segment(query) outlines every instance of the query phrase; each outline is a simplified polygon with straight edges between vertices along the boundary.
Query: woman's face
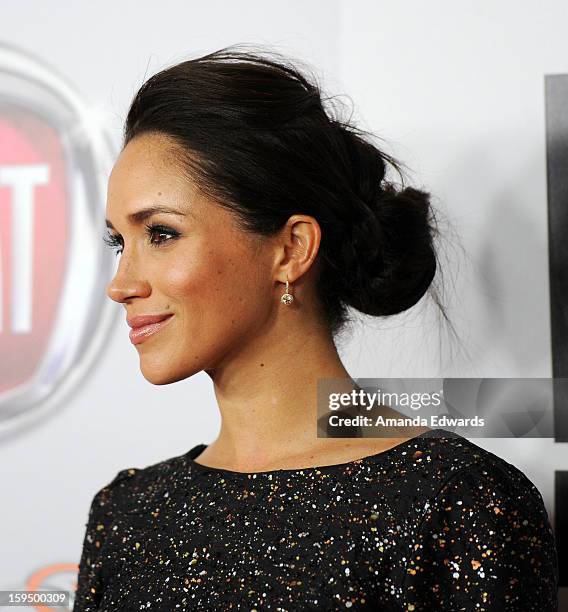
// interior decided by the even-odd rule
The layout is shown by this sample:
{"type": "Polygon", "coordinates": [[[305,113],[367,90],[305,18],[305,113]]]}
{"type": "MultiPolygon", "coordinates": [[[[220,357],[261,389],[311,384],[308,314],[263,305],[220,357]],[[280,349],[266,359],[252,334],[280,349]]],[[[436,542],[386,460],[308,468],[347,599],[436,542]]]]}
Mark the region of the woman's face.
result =
{"type": "Polygon", "coordinates": [[[161,135],[143,135],[129,142],[116,161],[109,180],[107,199],[107,224],[120,258],[117,271],[107,289],[108,297],[123,304],[129,319],[143,315],[171,315],[160,325],[139,330],[134,345],[139,353],[141,370],[145,378],[154,384],[166,384],[186,378],[202,370],[214,370],[224,357],[234,354],[266,323],[278,302],[273,273],[274,253],[268,240],[252,236],[237,228],[233,214],[200,194],[171,160],[171,144],[161,135]],[[169,211],[150,212],[157,207],[162,207],[169,211]]]}

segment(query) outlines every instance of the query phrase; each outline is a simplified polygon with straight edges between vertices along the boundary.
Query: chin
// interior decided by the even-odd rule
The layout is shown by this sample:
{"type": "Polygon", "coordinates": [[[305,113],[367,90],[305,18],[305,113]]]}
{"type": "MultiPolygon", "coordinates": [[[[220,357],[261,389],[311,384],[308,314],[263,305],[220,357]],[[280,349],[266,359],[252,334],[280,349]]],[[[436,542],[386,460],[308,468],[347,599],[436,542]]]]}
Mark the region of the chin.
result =
{"type": "Polygon", "coordinates": [[[174,383],[186,379],[199,371],[197,370],[189,372],[185,370],[180,371],[172,368],[171,365],[165,364],[162,367],[146,363],[141,358],[140,368],[143,376],[151,384],[160,386],[174,383]]]}

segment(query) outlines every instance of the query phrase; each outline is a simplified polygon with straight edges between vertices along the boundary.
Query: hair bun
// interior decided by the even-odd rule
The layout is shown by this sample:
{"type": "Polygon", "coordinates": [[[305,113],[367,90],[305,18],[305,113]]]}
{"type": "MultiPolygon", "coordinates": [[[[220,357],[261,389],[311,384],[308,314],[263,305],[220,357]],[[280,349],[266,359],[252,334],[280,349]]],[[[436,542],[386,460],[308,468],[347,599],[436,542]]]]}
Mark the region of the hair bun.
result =
{"type": "Polygon", "coordinates": [[[342,145],[342,163],[350,178],[353,197],[348,210],[349,215],[339,253],[335,258],[335,268],[340,286],[338,293],[345,303],[366,314],[377,316],[397,314],[416,304],[428,289],[435,275],[437,265],[433,239],[436,232],[429,194],[411,187],[398,189],[384,179],[389,164],[402,175],[397,162],[362,137],[365,132],[348,124],[332,121],[333,128],[342,145]]]}
{"type": "Polygon", "coordinates": [[[355,219],[343,243],[339,256],[343,270],[343,300],[363,313],[375,316],[398,314],[416,304],[426,292],[436,273],[436,258],[433,244],[434,228],[431,224],[430,194],[408,186],[398,191],[390,184],[378,191],[375,201],[367,204],[363,215],[355,219]]]}

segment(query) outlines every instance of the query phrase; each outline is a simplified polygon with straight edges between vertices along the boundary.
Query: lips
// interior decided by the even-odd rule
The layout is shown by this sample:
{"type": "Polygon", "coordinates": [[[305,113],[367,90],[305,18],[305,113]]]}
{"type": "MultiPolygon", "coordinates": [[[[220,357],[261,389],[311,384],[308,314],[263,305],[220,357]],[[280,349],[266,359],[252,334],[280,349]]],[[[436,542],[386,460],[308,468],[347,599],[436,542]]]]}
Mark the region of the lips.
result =
{"type": "Polygon", "coordinates": [[[127,323],[131,328],[129,335],[130,339],[133,344],[139,344],[162,329],[169,321],[173,315],[171,314],[164,314],[160,315],[139,315],[131,318],[127,318],[127,323]]]}
{"type": "Polygon", "coordinates": [[[127,317],[127,321],[128,325],[132,328],[136,328],[155,323],[158,323],[172,316],[171,312],[166,314],[148,315],[139,315],[131,317],[127,317]]]}

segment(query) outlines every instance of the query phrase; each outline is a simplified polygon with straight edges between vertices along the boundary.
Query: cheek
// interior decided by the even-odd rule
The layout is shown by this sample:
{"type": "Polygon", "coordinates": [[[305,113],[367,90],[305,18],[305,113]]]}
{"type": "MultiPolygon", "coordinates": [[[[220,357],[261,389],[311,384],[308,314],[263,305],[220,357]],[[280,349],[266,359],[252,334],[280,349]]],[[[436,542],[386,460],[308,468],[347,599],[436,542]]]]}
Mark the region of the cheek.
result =
{"type": "Polygon", "coordinates": [[[195,322],[216,322],[220,317],[227,324],[257,316],[266,306],[270,298],[270,284],[260,262],[254,259],[247,253],[227,253],[208,251],[205,257],[202,252],[200,257],[186,260],[194,263],[186,263],[179,257],[166,268],[159,277],[159,291],[168,300],[171,309],[185,315],[195,322]]]}

